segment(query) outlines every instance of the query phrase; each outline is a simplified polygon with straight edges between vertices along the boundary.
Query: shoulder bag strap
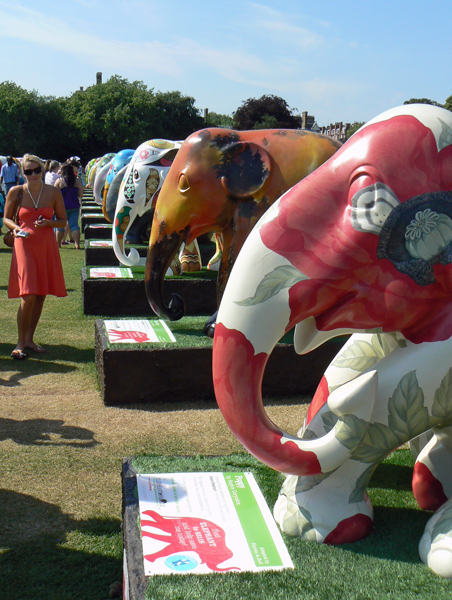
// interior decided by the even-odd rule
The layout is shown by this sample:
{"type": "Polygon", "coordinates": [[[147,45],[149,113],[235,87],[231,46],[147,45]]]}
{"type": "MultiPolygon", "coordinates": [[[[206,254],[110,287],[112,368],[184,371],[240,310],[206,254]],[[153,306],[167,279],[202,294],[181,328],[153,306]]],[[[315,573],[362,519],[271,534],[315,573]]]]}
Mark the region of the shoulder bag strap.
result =
{"type": "Polygon", "coordinates": [[[18,224],[18,214],[21,206],[23,195],[23,186],[19,186],[20,188],[17,195],[15,203],[15,207],[14,211],[13,218],[12,220],[18,224]]]}

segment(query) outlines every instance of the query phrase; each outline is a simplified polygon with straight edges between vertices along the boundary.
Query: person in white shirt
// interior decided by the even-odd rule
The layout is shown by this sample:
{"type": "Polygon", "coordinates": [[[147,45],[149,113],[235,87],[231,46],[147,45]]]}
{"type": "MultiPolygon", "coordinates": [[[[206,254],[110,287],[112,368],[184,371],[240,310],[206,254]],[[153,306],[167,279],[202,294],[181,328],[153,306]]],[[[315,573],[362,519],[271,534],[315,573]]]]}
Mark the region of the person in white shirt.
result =
{"type": "Polygon", "coordinates": [[[55,183],[60,177],[61,176],[59,172],[61,166],[59,162],[55,160],[51,160],[50,167],[48,171],[46,172],[45,177],[45,183],[53,186],[55,183]]]}

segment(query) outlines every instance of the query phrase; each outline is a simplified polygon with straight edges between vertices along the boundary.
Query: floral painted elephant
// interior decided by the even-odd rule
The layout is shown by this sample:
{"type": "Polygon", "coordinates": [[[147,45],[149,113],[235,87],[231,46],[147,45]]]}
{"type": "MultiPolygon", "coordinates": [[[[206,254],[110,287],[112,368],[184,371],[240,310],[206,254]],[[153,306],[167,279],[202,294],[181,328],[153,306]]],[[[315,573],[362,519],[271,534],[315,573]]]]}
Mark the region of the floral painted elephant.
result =
{"type": "Polygon", "coordinates": [[[157,203],[152,227],[145,275],[147,295],[152,308],[159,315],[172,320],[178,320],[183,316],[185,309],[183,300],[174,294],[170,306],[166,306],[163,299],[163,279],[166,269],[182,242],[189,244],[197,237],[210,232],[222,233],[223,251],[217,281],[217,296],[220,301],[231,268],[247,236],[258,219],[278,197],[328,159],[340,147],[339,143],[325,136],[303,130],[258,130],[237,132],[229,129],[212,128],[198,131],[187,138],[179,152],[161,190],[157,203]]]}
{"type": "Polygon", "coordinates": [[[102,195],[102,211],[106,219],[111,223],[113,222],[116,205],[121,181],[125,172],[125,168],[130,162],[135,152],[133,149],[124,149],[117,153],[111,162],[106,177],[102,195]],[[114,202],[113,210],[109,209],[107,202],[108,196],[112,205],[114,202]],[[117,185],[115,181],[116,177],[119,180],[117,185]],[[109,194],[110,189],[111,189],[111,193],[109,194]]]}
{"type": "Polygon", "coordinates": [[[131,248],[128,255],[125,251],[124,242],[135,243],[142,243],[153,217],[155,204],[164,180],[182,143],[160,139],[153,139],[143,143],[136,149],[132,158],[124,173],[123,178],[116,205],[112,237],[115,254],[121,263],[132,267],[140,263],[140,257],[136,249],[131,248]]]}
{"type": "Polygon", "coordinates": [[[413,104],[390,110],[364,125],[331,159],[289,191],[265,213],[248,238],[230,276],[219,311],[213,349],[213,378],[218,405],[233,432],[251,453],[270,466],[288,475],[273,512],[283,531],[315,541],[336,544],[357,540],[371,533],[373,512],[365,487],[378,464],[394,449],[429,430],[432,437],[417,457],[413,480],[414,495],[421,507],[438,511],[428,524],[419,547],[422,560],[441,576],[452,578],[452,274],[452,113],[437,107],[413,104]],[[339,333],[354,333],[327,370],[313,398],[305,426],[294,436],[281,431],[267,416],[262,404],[261,383],[267,359],[281,336],[295,326],[295,349],[302,355],[339,333]]]}

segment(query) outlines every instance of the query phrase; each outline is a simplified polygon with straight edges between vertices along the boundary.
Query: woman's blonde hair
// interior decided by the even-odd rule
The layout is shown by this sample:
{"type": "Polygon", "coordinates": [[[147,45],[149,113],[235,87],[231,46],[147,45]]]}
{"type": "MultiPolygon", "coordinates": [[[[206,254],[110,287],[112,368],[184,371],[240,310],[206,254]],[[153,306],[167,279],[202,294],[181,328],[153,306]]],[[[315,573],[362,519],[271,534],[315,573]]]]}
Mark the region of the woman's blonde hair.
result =
{"type": "Polygon", "coordinates": [[[25,154],[22,158],[22,171],[23,169],[23,165],[27,162],[35,162],[40,165],[43,170],[44,168],[44,162],[40,158],[35,155],[31,154],[25,154]]]}

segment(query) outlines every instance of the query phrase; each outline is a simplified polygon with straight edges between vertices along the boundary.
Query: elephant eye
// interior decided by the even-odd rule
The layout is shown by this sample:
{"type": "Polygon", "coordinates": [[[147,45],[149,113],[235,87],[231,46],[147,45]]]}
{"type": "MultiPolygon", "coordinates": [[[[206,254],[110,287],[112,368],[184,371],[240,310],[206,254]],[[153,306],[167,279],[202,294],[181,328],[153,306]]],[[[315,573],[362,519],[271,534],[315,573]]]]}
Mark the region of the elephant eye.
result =
{"type": "Polygon", "coordinates": [[[378,183],[370,185],[360,190],[353,195],[351,199],[351,215],[353,228],[357,231],[373,233],[379,235],[383,225],[394,208],[399,204],[399,200],[393,191],[384,183],[378,182],[378,183]]]}
{"type": "Polygon", "coordinates": [[[190,187],[190,185],[187,177],[184,173],[180,173],[179,181],[178,185],[179,191],[183,193],[188,191],[190,187]]]}
{"type": "Polygon", "coordinates": [[[140,178],[140,174],[138,170],[135,169],[134,172],[134,179],[137,180],[140,178]]]}

